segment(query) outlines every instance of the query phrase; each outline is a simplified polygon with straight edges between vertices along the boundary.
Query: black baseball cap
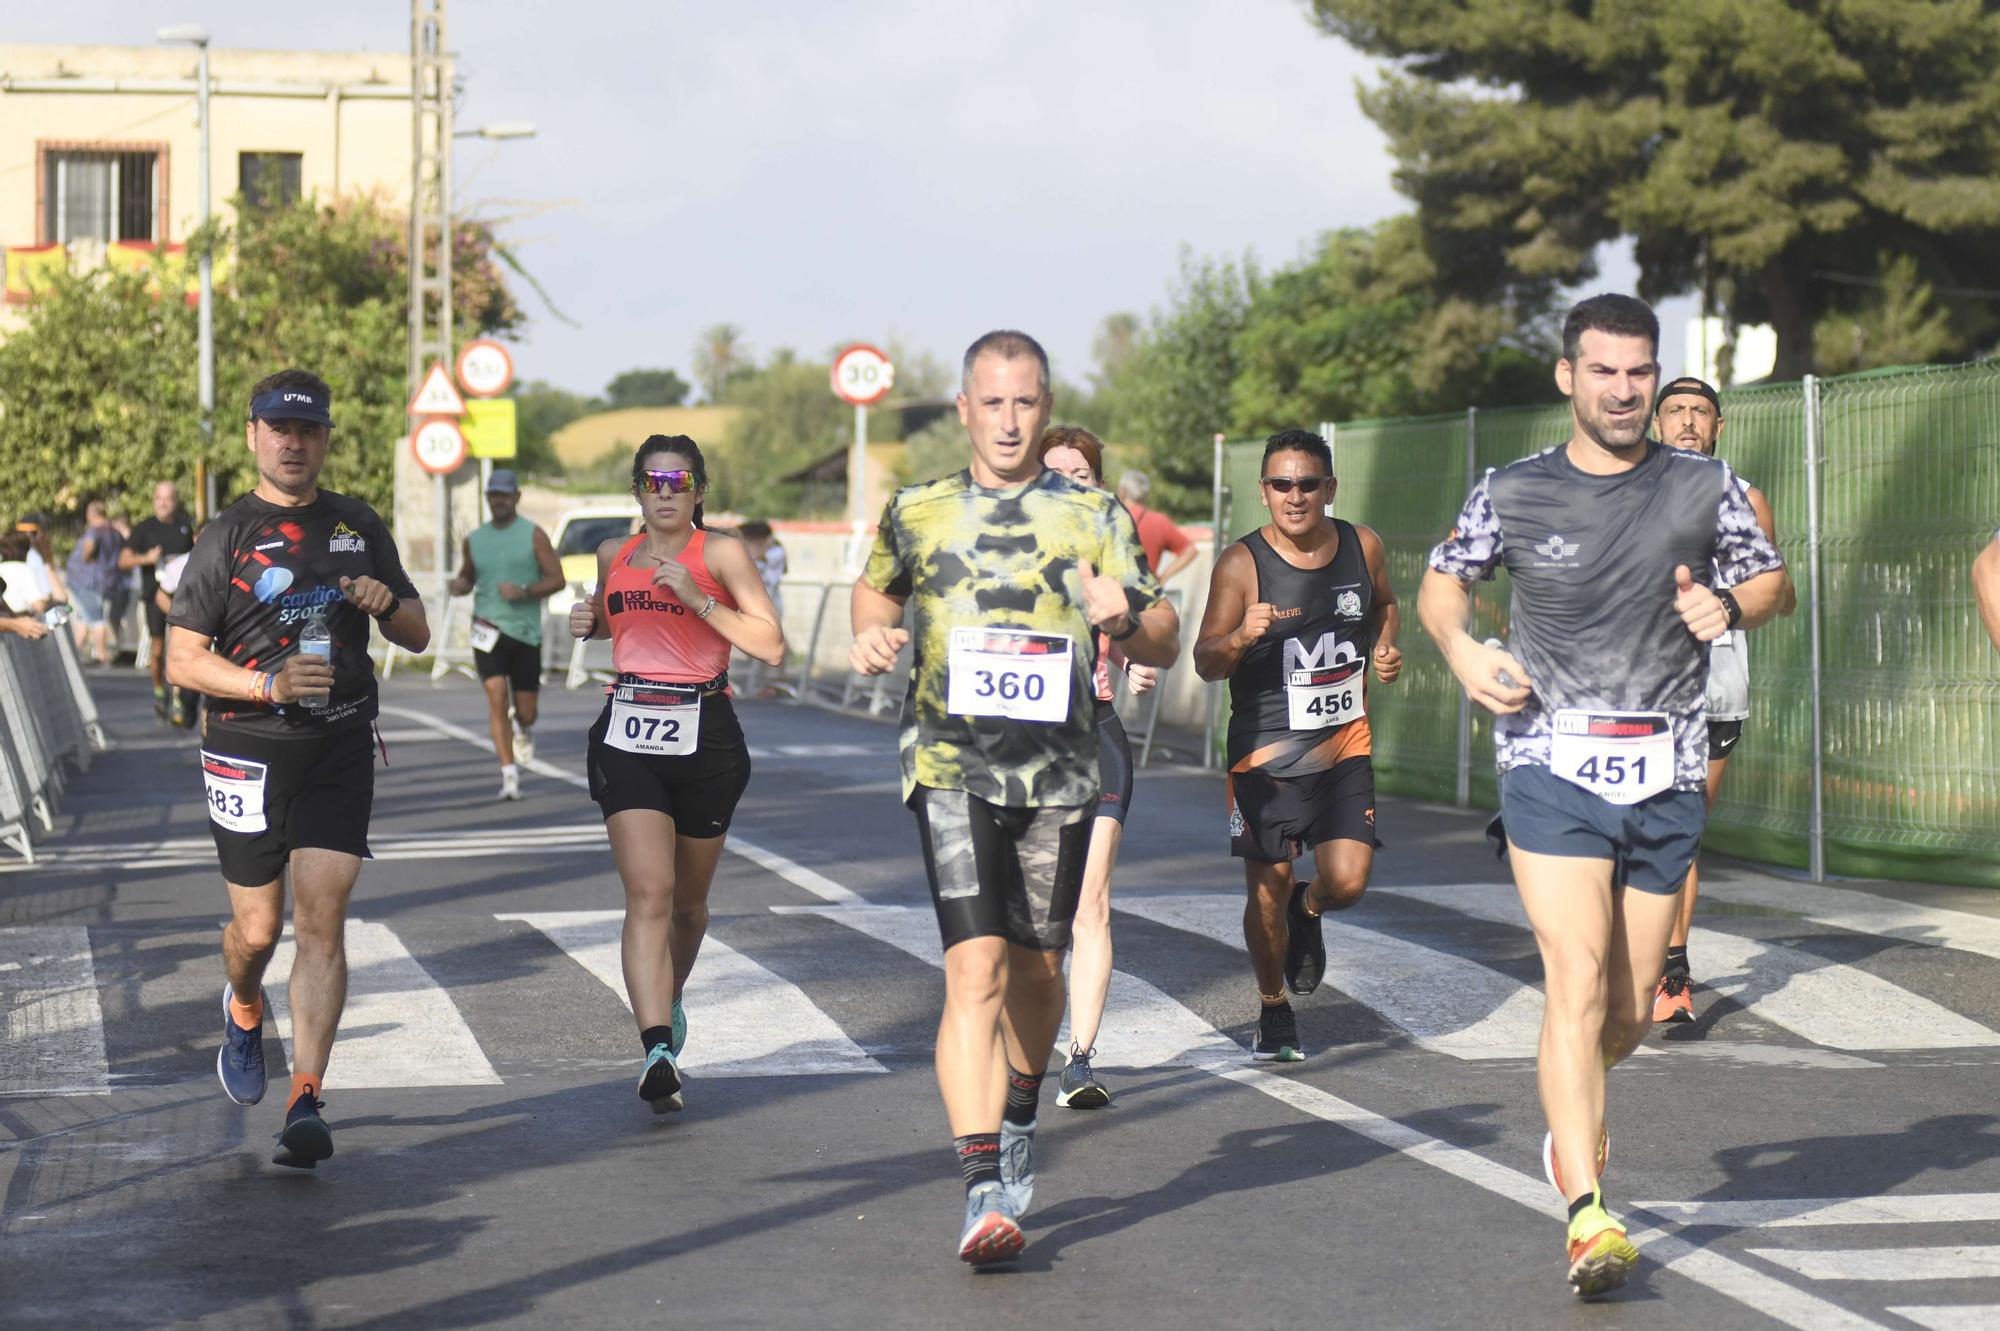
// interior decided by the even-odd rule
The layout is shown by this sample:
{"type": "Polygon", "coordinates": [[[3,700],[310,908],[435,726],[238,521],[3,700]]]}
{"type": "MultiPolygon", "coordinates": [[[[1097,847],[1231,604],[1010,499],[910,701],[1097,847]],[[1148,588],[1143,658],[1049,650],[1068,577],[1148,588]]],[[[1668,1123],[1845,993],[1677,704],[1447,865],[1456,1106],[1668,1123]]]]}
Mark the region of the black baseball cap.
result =
{"type": "Polygon", "coordinates": [[[251,418],[269,421],[284,420],[299,420],[322,424],[332,430],[334,423],[330,415],[330,398],[308,388],[291,387],[270,389],[256,395],[251,402],[251,418]]]}
{"type": "Polygon", "coordinates": [[[1704,397],[1715,407],[1719,416],[1721,412],[1718,393],[1715,388],[1697,376],[1682,376],[1663,385],[1656,396],[1654,407],[1655,415],[1669,397],[1683,395],[1694,395],[1704,397]]]}

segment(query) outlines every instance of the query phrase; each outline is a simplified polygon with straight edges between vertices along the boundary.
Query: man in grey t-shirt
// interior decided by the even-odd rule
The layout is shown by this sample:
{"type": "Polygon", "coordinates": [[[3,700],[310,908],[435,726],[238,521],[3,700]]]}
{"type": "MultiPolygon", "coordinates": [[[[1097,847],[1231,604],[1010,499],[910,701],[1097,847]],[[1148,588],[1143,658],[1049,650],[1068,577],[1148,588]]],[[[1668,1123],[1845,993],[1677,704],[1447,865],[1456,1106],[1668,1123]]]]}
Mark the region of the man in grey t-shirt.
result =
{"type": "Polygon", "coordinates": [[[1572,435],[1564,445],[1488,473],[1473,489],[1451,535],[1432,551],[1419,599],[1420,620],[1469,696],[1493,713],[1504,822],[1514,877],[1544,961],[1546,1002],[1538,1085],[1549,1122],[1544,1169],[1570,1206],[1568,1281],[1583,1296],[1622,1286],[1638,1254],[1605,1207],[1599,1183],[1606,1140],[1602,1111],[1606,1068],[1633,1052],[1650,1028],[1652,999],[1685,877],[1704,826],[1707,741],[1704,707],[1709,642],[1728,629],[1760,624],[1778,609],[1783,562],[1758,527],[1740,482],[1717,460],[1650,441],[1646,436],[1657,379],[1658,322],[1648,306],[1629,296],[1603,294],[1569,312],[1555,378],[1572,406],[1572,435]],[[1471,585],[1504,563],[1511,577],[1510,648],[1486,647],[1467,633],[1471,585]]]}

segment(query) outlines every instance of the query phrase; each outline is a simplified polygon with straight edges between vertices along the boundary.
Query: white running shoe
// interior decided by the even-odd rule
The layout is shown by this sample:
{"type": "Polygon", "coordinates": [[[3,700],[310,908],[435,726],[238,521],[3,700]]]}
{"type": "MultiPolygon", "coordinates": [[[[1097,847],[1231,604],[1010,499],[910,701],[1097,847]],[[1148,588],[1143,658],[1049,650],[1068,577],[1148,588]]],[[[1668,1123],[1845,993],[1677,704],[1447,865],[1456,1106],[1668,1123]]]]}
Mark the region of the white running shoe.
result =
{"type": "Polygon", "coordinates": [[[517,763],[523,765],[533,763],[535,754],[535,742],[531,731],[523,729],[516,725],[513,732],[512,741],[517,763]]]}
{"type": "Polygon", "coordinates": [[[496,798],[503,801],[513,801],[522,799],[518,772],[503,772],[503,779],[500,789],[496,798]]]}

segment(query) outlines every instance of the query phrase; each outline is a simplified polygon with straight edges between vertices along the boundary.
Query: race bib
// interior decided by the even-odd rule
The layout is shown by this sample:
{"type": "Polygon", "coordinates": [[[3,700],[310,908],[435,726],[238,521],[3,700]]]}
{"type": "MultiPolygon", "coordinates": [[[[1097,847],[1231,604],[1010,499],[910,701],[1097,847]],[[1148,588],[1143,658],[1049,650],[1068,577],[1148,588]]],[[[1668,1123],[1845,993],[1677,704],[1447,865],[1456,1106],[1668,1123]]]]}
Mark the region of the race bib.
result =
{"type": "Polygon", "coordinates": [[[611,746],[634,754],[682,756],[696,752],[701,704],[699,692],[691,686],[657,685],[619,685],[614,689],[606,739],[611,746]]]}
{"type": "Polygon", "coordinates": [[[1728,648],[1734,646],[1734,637],[1737,631],[1733,629],[1727,629],[1711,641],[1711,646],[1728,648]]]}
{"type": "Polygon", "coordinates": [[[496,624],[479,619],[474,619],[471,626],[470,641],[474,650],[481,652],[491,652],[497,645],[502,632],[496,624]]]}
{"type": "Polygon", "coordinates": [[[1552,769],[1557,776],[1616,805],[1634,804],[1673,786],[1676,768],[1676,747],[1670,721],[1664,712],[1606,712],[1561,708],[1553,716],[1552,769]]]}
{"type": "Polygon", "coordinates": [[[1026,630],[1002,628],[957,628],[952,631],[948,651],[947,712],[962,716],[992,716],[1024,721],[1061,722],[1068,717],[1072,677],[1072,641],[1068,636],[1039,634],[1026,630]]]}
{"type": "Polygon", "coordinates": [[[267,831],[265,796],[267,770],[264,764],[216,754],[202,749],[201,756],[210,820],[227,831],[256,835],[267,831]]]}
{"type": "Polygon", "coordinates": [[[1365,660],[1358,659],[1325,667],[1290,671],[1286,679],[1290,729],[1307,730],[1340,726],[1365,715],[1365,660]]]}

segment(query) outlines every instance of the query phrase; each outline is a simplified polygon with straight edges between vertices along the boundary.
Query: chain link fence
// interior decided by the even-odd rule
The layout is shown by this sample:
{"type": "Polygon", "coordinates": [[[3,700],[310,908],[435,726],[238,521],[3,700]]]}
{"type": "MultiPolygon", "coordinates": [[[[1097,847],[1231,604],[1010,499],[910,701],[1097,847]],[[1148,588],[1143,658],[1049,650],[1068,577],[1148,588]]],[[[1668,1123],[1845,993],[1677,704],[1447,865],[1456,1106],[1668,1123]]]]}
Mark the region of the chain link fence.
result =
{"type": "MultiPolygon", "coordinates": [[[[2000,359],[1964,366],[1880,372],[1726,391],[1720,455],[1773,503],[1779,544],[1799,593],[1799,611],[1750,633],[1752,718],[1730,765],[1706,844],[1728,853],[1814,872],[2000,884],[2000,672],[1970,594],[1968,565],[2000,521],[2000,359]]],[[[1335,451],[1336,515],[1371,526],[1383,539],[1404,618],[1402,678],[1370,693],[1378,783],[1391,793],[1485,807],[1497,805],[1489,715],[1467,705],[1439,653],[1415,624],[1415,598],[1429,548],[1447,532],[1478,474],[1565,441],[1571,431],[1567,404],[1342,424],[1325,428],[1335,451]]],[[[1217,453],[1217,507],[1225,540],[1239,537],[1265,521],[1257,487],[1263,441],[1226,441],[1217,453]]],[[[1474,633],[1504,637],[1508,590],[1505,572],[1474,590],[1474,633]]]]}

